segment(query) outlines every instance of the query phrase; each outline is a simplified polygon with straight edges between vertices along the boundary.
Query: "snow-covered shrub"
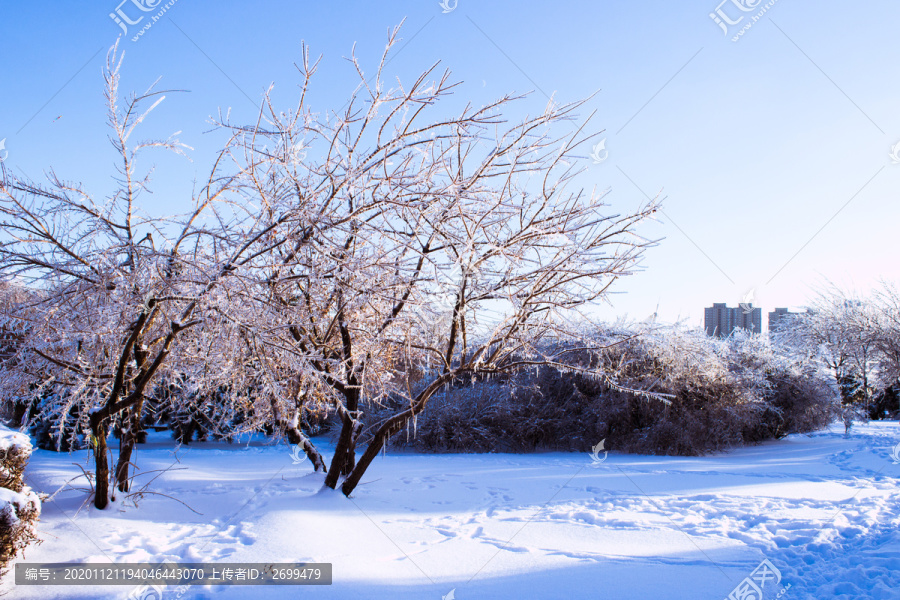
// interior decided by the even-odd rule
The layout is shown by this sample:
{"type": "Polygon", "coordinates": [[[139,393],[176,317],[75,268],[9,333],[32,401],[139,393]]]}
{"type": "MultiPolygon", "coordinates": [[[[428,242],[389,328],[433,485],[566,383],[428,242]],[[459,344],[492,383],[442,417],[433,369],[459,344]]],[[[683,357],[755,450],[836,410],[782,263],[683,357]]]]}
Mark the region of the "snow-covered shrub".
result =
{"type": "MultiPolygon", "coordinates": [[[[589,353],[581,352],[571,360],[572,370],[544,367],[502,379],[461,381],[438,394],[412,428],[395,436],[393,443],[434,451],[523,452],[546,449],[585,451],[604,438],[606,448],[635,453],[695,455],[819,428],[834,420],[836,399],[823,374],[809,361],[789,355],[763,337],[739,333],[726,340],[707,337],[702,331],[671,327],[644,331],[622,330],[595,335],[593,345],[607,348],[589,353]],[[665,394],[667,399],[639,394],[636,390],[665,394]]],[[[369,417],[377,422],[378,412],[369,417]]]]}
{"type": "Polygon", "coordinates": [[[838,396],[829,379],[828,375],[819,362],[803,353],[795,353],[793,348],[771,341],[768,336],[750,334],[739,330],[722,342],[727,350],[726,355],[730,370],[739,377],[743,387],[762,401],[757,403],[760,409],[750,427],[744,434],[745,441],[756,441],[773,437],[780,438],[790,433],[810,431],[823,427],[834,420],[839,414],[838,396]]]}
{"type": "MultiPolygon", "coordinates": [[[[425,410],[407,430],[398,434],[393,440],[396,446],[410,444],[421,450],[441,452],[528,452],[540,447],[555,447],[554,430],[563,426],[564,406],[533,392],[533,388],[522,379],[523,386],[514,386],[508,376],[503,378],[449,386],[434,396],[425,410]]],[[[368,426],[360,438],[362,443],[368,443],[368,432],[385,418],[402,406],[402,399],[383,408],[378,408],[365,416],[368,426]]],[[[579,445],[576,440],[561,438],[562,442],[575,442],[575,446],[564,449],[576,449],[579,445]]]]}
{"type": "Polygon", "coordinates": [[[20,491],[24,485],[23,478],[24,471],[31,453],[31,443],[26,435],[11,430],[0,424],[0,487],[20,491]]]}
{"type": "Polygon", "coordinates": [[[38,495],[25,485],[23,479],[24,470],[33,448],[27,436],[0,425],[0,573],[4,572],[8,562],[29,544],[37,540],[35,528],[41,512],[41,501],[38,495]]]}

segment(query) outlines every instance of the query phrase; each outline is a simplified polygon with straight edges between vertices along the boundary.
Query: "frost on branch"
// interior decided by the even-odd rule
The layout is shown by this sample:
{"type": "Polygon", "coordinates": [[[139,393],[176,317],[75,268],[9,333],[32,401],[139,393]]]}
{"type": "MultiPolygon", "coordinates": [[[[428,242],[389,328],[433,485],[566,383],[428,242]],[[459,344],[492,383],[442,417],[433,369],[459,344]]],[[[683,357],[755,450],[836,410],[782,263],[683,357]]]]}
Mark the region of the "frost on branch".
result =
{"type": "Polygon", "coordinates": [[[333,414],[339,429],[336,449],[324,483],[350,493],[386,441],[418,416],[435,394],[460,378],[514,373],[558,360],[543,350],[545,340],[576,338],[585,313],[578,311],[603,298],[616,279],[632,273],[649,241],[636,230],[657,208],[653,201],[625,214],[615,214],[604,202],[605,193],[580,189],[575,185],[579,151],[591,138],[577,112],[585,103],[541,105],[536,115],[510,118],[528,103],[525,98],[505,96],[486,106],[453,108],[448,99],[457,84],[434,64],[413,81],[390,86],[381,76],[391,49],[398,39],[395,31],[370,83],[359,60],[352,58],[360,83],[340,112],[313,112],[306,94],[318,66],[303,49],[299,103],[289,110],[278,110],[268,98],[257,122],[246,126],[223,119],[221,125],[234,136],[238,187],[273,225],[259,245],[251,275],[229,289],[237,303],[229,308],[234,343],[246,347],[259,394],[270,399],[272,425],[302,446],[316,466],[320,458],[295,425],[305,415],[333,414]],[[388,405],[398,407],[367,436],[368,445],[358,461],[355,455],[366,413],[388,405]],[[295,218],[275,225],[275,216],[289,213],[295,218]]]}
{"type": "Polygon", "coordinates": [[[110,140],[118,156],[112,196],[99,198],[51,170],[43,183],[0,170],[0,226],[6,235],[0,243],[0,277],[15,293],[5,294],[0,316],[5,333],[11,337],[0,376],[0,397],[18,403],[13,412],[20,422],[49,422],[58,448],[75,447],[85,439],[93,450],[95,462],[95,507],[104,508],[109,502],[111,485],[127,493],[134,467],[131,459],[146,407],[160,399],[154,396],[186,380],[195,394],[179,394],[179,401],[187,402],[214,393],[221,380],[208,375],[220,348],[202,341],[211,339],[211,329],[193,342],[181,339],[201,324],[222,297],[216,286],[236,273],[249,260],[245,253],[265,233],[255,230],[256,216],[231,200],[232,182],[216,160],[206,184],[192,197],[182,200],[183,215],[152,215],[146,202],[152,169],[141,170],[145,154],[159,149],[181,153],[185,147],[173,137],[162,140],[135,140],[136,128],[162,100],[163,94],[152,86],[143,94],[118,97],[121,57],[117,45],[108,54],[105,76],[110,140]],[[107,439],[113,429],[120,434],[120,451],[115,467],[110,466],[107,439]]]}

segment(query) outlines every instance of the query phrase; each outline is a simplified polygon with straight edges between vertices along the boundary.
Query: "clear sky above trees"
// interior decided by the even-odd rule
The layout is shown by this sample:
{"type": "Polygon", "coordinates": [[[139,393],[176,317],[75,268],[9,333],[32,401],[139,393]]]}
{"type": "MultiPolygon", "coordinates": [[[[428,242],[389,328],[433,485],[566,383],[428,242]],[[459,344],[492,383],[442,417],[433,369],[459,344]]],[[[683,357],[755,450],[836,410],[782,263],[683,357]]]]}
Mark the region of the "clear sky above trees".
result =
{"type": "Polygon", "coordinates": [[[643,319],[659,306],[660,318],[701,323],[702,307],[716,300],[735,305],[752,291],[762,307],[803,305],[811,295],[809,287],[824,277],[865,290],[880,277],[896,279],[895,200],[900,168],[889,155],[900,139],[899,84],[893,64],[900,7],[889,1],[799,3],[779,0],[735,43],[730,38],[767,4],[743,13],[730,1],[601,3],[447,2],[445,11],[438,2],[302,3],[281,1],[197,3],[178,0],[135,42],[130,41],[168,3],[143,0],[155,10],[143,12],[130,0],[124,4],[7,3],[0,10],[3,92],[0,98],[0,156],[6,167],[36,177],[52,164],[61,177],[81,180],[101,194],[109,185],[105,171],[113,155],[105,134],[100,69],[107,49],[122,31],[109,15],[118,9],[132,20],[122,44],[127,53],[123,90],[141,90],[161,74],[160,88],[188,90],[169,95],[144,133],[166,135],[179,129],[194,162],[161,154],[153,204],[164,214],[183,210],[179,203],[208,169],[219,140],[205,121],[221,107],[236,121],[253,121],[264,90],[275,81],[274,97],[290,103],[300,79],[294,68],[303,39],[324,56],[319,75],[334,84],[317,88],[311,102],[322,110],[336,110],[353,89],[355,75],[346,60],[353,44],[373,70],[390,28],[406,17],[403,45],[387,69],[406,80],[439,59],[463,83],[455,99],[481,104],[510,92],[534,91],[521,110],[540,111],[550,95],[565,103],[601,90],[584,109],[598,111],[593,123],[605,129],[607,158],[598,164],[586,154],[583,186],[613,189],[607,200],[624,212],[662,191],[667,200],[653,236],[668,238],[646,256],[645,272],[625,281],[607,313],[643,319]],[[718,8],[731,19],[745,18],[726,35],[708,15],[718,8]]]}

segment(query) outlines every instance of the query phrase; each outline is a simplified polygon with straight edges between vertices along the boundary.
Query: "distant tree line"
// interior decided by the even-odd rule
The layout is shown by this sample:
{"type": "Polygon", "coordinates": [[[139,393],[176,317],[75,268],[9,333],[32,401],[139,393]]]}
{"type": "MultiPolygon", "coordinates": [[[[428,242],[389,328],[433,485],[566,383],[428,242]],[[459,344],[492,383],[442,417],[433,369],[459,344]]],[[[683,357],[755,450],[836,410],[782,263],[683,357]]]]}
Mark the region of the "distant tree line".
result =
{"type": "Polygon", "coordinates": [[[816,359],[827,372],[840,397],[841,411],[848,429],[853,419],[895,419],[900,417],[900,307],[900,293],[894,283],[884,281],[871,295],[863,297],[830,285],[819,291],[804,313],[793,315],[783,320],[775,334],[780,343],[797,353],[816,359]]]}

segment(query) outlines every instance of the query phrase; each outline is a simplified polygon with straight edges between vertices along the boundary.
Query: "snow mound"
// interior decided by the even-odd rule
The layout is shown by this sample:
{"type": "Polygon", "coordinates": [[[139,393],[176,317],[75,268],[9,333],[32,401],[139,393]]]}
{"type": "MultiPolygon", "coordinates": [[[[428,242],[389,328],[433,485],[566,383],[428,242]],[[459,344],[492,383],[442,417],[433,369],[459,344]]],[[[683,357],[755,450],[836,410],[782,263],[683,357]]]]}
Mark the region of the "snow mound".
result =
{"type": "Polygon", "coordinates": [[[0,571],[4,570],[8,562],[17,555],[30,543],[36,540],[35,526],[41,514],[41,498],[25,484],[23,479],[25,467],[32,453],[32,446],[28,436],[0,425],[0,571]]]}

